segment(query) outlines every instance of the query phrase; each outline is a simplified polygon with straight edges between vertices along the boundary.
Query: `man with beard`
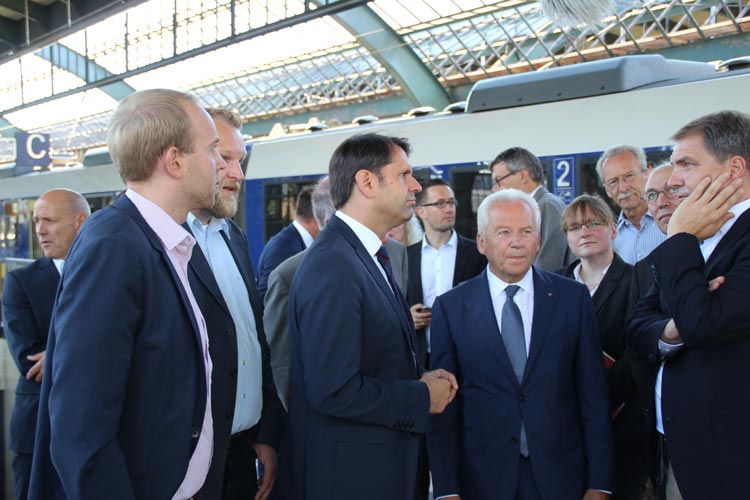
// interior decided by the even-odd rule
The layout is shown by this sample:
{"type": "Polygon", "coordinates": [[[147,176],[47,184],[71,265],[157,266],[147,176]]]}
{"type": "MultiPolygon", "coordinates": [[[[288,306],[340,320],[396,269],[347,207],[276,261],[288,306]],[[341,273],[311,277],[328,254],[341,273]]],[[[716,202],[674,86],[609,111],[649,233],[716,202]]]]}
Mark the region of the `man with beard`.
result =
{"type": "Polygon", "coordinates": [[[189,278],[208,328],[210,353],[214,366],[212,377],[212,408],[214,416],[214,454],[207,479],[196,498],[207,500],[266,499],[273,487],[277,469],[277,453],[282,411],[270,371],[270,356],[262,321],[262,305],[256,289],[247,241],[244,233],[231,218],[236,214],[243,178],[242,163],[246,153],[240,130],[242,122],[238,114],[226,109],[206,109],[213,119],[219,136],[218,151],[228,166],[219,174],[219,187],[213,208],[193,211],[188,215],[186,226],[196,238],[198,245],[191,256],[189,278]],[[263,464],[264,474],[258,479],[254,465],[256,457],[263,464]]]}
{"type": "Polygon", "coordinates": [[[636,146],[621,145],[608,148],[597,162],[597,172],[608,196],[622,209],[617,224],[617,236],[614,242],[615,252],[626,262],[632,265],[645,257],[657,246],[665,240],[665,235],[658,228],[651,214],[647,212],[648,207],[642,196],[649,169],[643,149],[636,146]]]}
{"type": "Polygon", "coordinates": [[[745,381],[750,350],[750,315],[746,300],[750,292],[750,168],[750,116],[740,112],[725,111],[701,117],[682,127],[673,137],[675,144],[671,159],[673,168],[668,184],[682,200],[669,221],[666,241],[647,257],[654,275],[654,284],[631,316],[628,324],[634,350],[658,369],[653,386],[655,426],[659,434],[661,472],[667,499],[744,498],[750,486],[744,463],[750,444],[750,431],[745,423],[750,403],[750,391],[745,381]],[[721,286],[716,287],[716,278],[722,278],[721,286]]]}

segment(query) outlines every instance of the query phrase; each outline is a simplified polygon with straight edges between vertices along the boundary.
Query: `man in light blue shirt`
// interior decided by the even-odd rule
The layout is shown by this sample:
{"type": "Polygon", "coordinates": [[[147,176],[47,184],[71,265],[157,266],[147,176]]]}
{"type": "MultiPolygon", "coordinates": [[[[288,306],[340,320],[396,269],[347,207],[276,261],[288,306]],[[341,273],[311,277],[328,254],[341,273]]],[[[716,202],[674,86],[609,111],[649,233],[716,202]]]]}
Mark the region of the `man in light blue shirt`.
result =
{"type": "Polygon", "coordinates": [[[597,162],[597,172],[608,196],[622,209],[617,222],[617,234],[614,244],[615,252],[626,262],[632,265],[647,256],[652,250],[666,239],[649,212],[647,204],[642,198],[650,167],[648,166],[644,150],[637,146],[619,145],[607,149],[597,162]]]}
{"type": "Polygon", "coordinates": [[[196,498],[209,500],[223,499],[267,498],[275,480],[277,465],[276,451],[281,421],[281,409],[270,371],[270,357],[262,323],[262,305],[256,289],[246,237],[242,231],[230,218],[235,215],[244,174],[241,165],[246,153],[240,130],[242,120],[235,113],[222,109],[209,109],[219,136],[218,150],[228,167],[219,174],[219,188],[213,209],[194,211],[188,215],[187,224],[198,243],[190,262],[190,280],[208,327],[210,343],[210,353],[215,367],[212,380],[212,405],[214,416],[214,456],[207,480],[196,498]],[[254,465],[256,456],[263,465],[265,474],[258,479],[254,465]]]}

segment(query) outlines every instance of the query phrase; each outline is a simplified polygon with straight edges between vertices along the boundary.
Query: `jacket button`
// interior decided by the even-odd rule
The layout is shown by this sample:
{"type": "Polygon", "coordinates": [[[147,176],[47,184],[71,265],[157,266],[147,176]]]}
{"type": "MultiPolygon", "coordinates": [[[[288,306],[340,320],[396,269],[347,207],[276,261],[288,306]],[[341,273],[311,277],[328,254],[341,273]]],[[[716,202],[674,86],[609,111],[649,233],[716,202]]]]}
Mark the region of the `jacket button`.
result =
{"type": "Polygon", "coordinates": [[[229,374],[231,378],[235,378],[237,374],[237,369],[233,368],[231,370],[230,368],[229,374]]]}
{"type": "Polygon", "coordinates": [[[228,329],[227,330],[227,334],[230,336],[235,336],[235,330],[231,328],[230,328],[228,329]]]}
{"type": "Polygon", "coordinates": [[[197,428],[193,428],[191,431],[191,438],[195,439],[199,438],[200,434],[200,430],[197,428]]]}
{"type": "Polygon", "coordinates": [[[521,393],[520,395],[519,393],[519,400],[522,402],[526,401],[525,400],[525,394],[521,393]]]}

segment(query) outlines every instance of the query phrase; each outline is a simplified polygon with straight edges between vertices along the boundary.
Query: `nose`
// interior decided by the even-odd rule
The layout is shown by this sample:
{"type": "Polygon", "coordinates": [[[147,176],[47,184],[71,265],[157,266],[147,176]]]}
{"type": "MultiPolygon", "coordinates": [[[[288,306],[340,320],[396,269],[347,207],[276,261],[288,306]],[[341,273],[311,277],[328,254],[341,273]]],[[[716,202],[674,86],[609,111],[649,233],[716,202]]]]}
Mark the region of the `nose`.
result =
{"type": "Polygon", "coordinates": [[[410,176],[410,180],[409,191],[412,192],[421,192],[422,188],[418,181],[412,176],[410,176]]]}
{"type": "Polygon", "coordinates": [[[242,170],[241,162],[239,160],[235,160],[227,163],[228,175],[231,178],[235,180],[240,181],[244,179],[244,174],[242,170]]]}
{"type": "Polygon", "coordinates": [[[677,187],[684,186],[684,174],[681,167],[675,166],[673,169],[669,179],[668,178],[667,185],[669,187],[677,187]]]}
{"type": "Polygon", "coordinates": [[[39,235],[46,234],[47,232],[47,228],[46,224],[40,221],[41,222],[36,223],[35,226],[35,230],[38,236],[39,235]]]}

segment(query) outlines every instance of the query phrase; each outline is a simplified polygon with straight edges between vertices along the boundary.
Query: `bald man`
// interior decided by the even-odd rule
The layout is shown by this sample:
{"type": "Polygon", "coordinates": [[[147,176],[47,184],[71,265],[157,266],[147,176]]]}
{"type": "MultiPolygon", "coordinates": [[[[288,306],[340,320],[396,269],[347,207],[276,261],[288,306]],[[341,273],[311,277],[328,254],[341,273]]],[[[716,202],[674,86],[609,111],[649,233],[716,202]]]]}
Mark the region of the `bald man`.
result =
{"type": "Polygon", "coordinates": [[[83,223],[90,214],[90,208],[85,198],[77,192],[63,189],[56,189],[43,193],[34,205],[33,221],[36,234],[44,256],[25,267],[9,272],[5,280],[2,303],[6,337],[14,360],[20,372],[10,430],[10,449],[14,451],[13,469],[15,477],[14,493],[16,500],[25,500],[27,496],[35,434],[40,389],[44,366],[48,330],[55,297],[65,258],[83,223]]]}

